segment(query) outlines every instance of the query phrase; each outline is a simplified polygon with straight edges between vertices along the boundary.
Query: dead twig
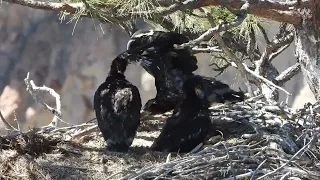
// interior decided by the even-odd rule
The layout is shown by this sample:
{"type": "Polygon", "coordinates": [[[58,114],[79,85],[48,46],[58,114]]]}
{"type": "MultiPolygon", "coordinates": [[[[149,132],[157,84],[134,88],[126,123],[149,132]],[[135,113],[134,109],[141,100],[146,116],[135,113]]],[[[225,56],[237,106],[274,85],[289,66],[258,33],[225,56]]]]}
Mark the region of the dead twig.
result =
{"type": "Polygon", "coordinates": [[[255,175],[256,175],[259,170],[267,160],[266,158],[265,160],[260,163],[256,170],[255,170],[250,178],[250,180],[254,180],[255,175]]]}
{"type": "Polygon", "coordinates": [[[314,138],[314,136],[313,136],[310,141],[297,152],[290,158],[288,162],[285,163],[281,166],[271,172],[268,173],[256,179],[258,180],[262,179],[271,175],[280,171],[281,170],[290,163],[291,163],[293,159],[297,156],[303,151],[313,142],[314,138]]]}
{"type": "Polygon", "coordinates": [[[60,95],[50,88],[45,86],[41,87],[37,87],[34,83],[34,81],[30,79],[29,73],[28,71],[27,76],[24,80],[27,87],[27,91],[31,94],[34,100],[38,103],[46,110],[50,111],[54,116],[51,122],[48,126],[49,127],[57,127],[58,123],[58,120],[61,119],[62,115],[62,113],[60,95]],[[45,103],[38,97],[38,93],[40,93],[41,92],[46,92],[48,93],[56,99],[56,108],[53,108],[49,106],[49,105],[45,103]]]}
{"type": "Polygon", "coordinates": [[[0,112],[0,117],[2,121],[5,125],[8,130],[19,131],[19,130],[14,127],[7,122],[4,117],[1,111],[0,112]]]}
{"type": "Polygon", "coordinates": [[[72,140],[78,139],[79,138],[85,135],[89,134],[93,132],[99,131],[98,125],[94,125],[92,126],[87,128],[77,133],[72,136],[72,140]]]}
{"type": "Polygon", "coordinates": [[[281,87],[278,86],[273,83],[267,79],[263,77],[262,76],[257,74],[251,70],[251,69],[247,67],[247,65],[243,63],[243,65],[246,71],[250,73],[257,78],[261,80],[267,84],[268,84],[278,89],[283,91],[284,92],[288,95],[291,96],[291,93],[290,93],[281,87]]]}

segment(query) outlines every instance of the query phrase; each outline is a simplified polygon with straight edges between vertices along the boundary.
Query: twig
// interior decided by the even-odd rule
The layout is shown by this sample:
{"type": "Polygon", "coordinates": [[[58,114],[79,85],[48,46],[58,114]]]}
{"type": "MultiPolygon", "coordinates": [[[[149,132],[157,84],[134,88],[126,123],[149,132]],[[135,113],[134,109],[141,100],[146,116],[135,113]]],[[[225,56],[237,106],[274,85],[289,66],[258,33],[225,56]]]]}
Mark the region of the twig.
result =
{"type": "Polygon", "coordinates": [[[0,117],[2,121],[5,125],[7,129],[16,131],[20,131],[14,127],[7,122],[4,117],[1,111],[0,112],[0,117]]]}
{"type": "MultiPolygon", "coordinates": [[[[191,43],[196,43],[201,40],[201,41],[208,36],[209,37],[210,37],[214,36],[217,41],[219,45],[225,53],[230,58],[235,62],[238,67],[238,69],[245,82],[244,82],[247,87],[249,95],[253,97],[253,91],[244,68],[241,63],[241,60],[236,57],[226,46],[222,38],[219,33],[220,32],[225,31],[242,23],[246,16],[247,9],[249,8],[249,4],[247,1],[246,3],[242,5],[241,10],[237,17],[235,21],[230,23],[224,24],[219,24],[215,27],[210,29],[205,33],[191,43]]],[[[209,21],[211,25],[214,25],[213,18],[212,20],[212,16],[209,11],[205,11],[209,21]]]]}
{"type": "MultiPolygon", "coordinates": [[[[211,38],[216,34],[222,32],[224,32],[234,27],[236,27],[242,23],[246,16],[246,13],[249,6],[249,3],[247,2],[241,7],[240,12],[242,13],[239,13],[236,19],[232,22],[224,24],[225,23],[221,23],[212,28],[209,29],[204,33],[197,38],[193,40],[188,42],[181,45],[177,45],[174,47],[179,48],[183,48],[187,46],[193,46],[199,44],[203,41],[211,38]]],[[[207,11],[206,13],[207,17],[210,17],[209,13],[207,11]]],[[[211,25],[213,25],[212,22],[211,25]]]]}
{"type": "Polygon", "coordinates": [[[221,48],[220,50],[218,46],[213,46],[215,47],[208,47],[204,48],[198,47],[193,47],[192,49],[193,53],[197,54],[198,53],[207,53],[218,52],[222,52],[221,48]]]}
{"type": "Polygon", "coordinates": [[[266,158],[265,160],[261,162],[257,168],[253,173],[250,179],[250,180],[254,180],[254,177],[258,171],[267,160],[266,158]]]}
{"type": "Polygon", "coordinates": [[[258,178],[257,180],[259,180],[271,175],[279,171],[289,164],[289,162],[290,164],[292,160],[303,151],[313,142],[314,138],[314,136],[313,136],[308,143],[304,146],[289,159],[290,160],[278,168],[273,171],[266,174],[258,178]]]}
{"type": "MultiPolygon", "coordinates": [[[[245,67],[242,65],[241,60],[230,51],[225,44],[220,34],[218,33],[217,32],[214,36],[217,41],[219,45],[223,50],[227,56],[232,59],[237,66],[240,73],[244,80],[244,82],[247,87],[248,92],[250,96],[253,96],[253,91],[250,83],[246,72],[245,71],[245,67]]],[[[243,10],[241,14],[239,14],[243,16],[238,16],[237,20],[241,22],[245,19],[246,15],[246,11],[249,7],[249,3],[245,3],[242,7],[241,9],[243,10]]]]}
{"type": "Polygon", "coordinates": [[[260,23],[257,24],[257,25],[259,29],[263,35],[264,38],[266,42],[267,45],[268,43],[269,45],[270,41],[268,37],[267,33],[260,23]]]}
{"type": "Polygon", "coordinates": [[[166,159],[166,163],[170,162],[171,158],[171,153],[169,153],[166,159]]]}
{"type": "Polygon", "coordinates": [[[294,38],[294,33],[292,32],[288,32],[285,34],[283,33],[285,26],[281,26],[279,31],[274,38],[267,46],[261,56],[259,60],[255,61],[256,68],[255,71],[256,74],[262,74],[263,71],[265,66],[263,65],[268,61],[270,61],[275,57],[289,46],[292,42],[294,38]]]}
{"type": "Polygon", "coordinates": [[[222,143],[225,148],[227,155],[227,159],[229,162],[230,163],[230,167],[234,180],[236,180],[236,176],[233,166],[230,156],[229,151],[228,149],[230,149],[226,146],[228,145],[224,142],[222,142],[222,143]]]}
{"type": "Polygon", "coordinates": [[[255,60],[255,56],[254,51],[257,44],[256,45],[256,40],[255,33],[253,27],[250,27],[249,32],[249,38],[247,46],[247,53],[248,55],[252,62],[253,61],[255,60]]]}
{"type": "Polygon", "coordinates": [[[292,172],[288,172],[282,176],[279,180],[283,180],[287,179],[287,178],[291,173],[292,172]]]}
{"type": "MultiPolygon", "coordinates": [[[[253,172],[250,172],[242,174],[236,176],[235,178],[237,179],[242,179],[248,177],[250,177],[251,176],[253,172]]],[[[235,179],[232,177],[223,179],[224,180],[231,180],[235,179]]],[[[264,172],[262,171],[258,171],[258,173],[264,172]]]]}
{"type": "Polygon", "coordinates": [[[20,131],[20,127],[17,117],[15,110],[13,110],[14,120],[15,123],[16,121],[18,131],[20,131]]]}
{"type": "Polygon", "coordinates": [[[76,125],[65,127],[57,128],[51,131],[53,132],[51,133],[58,132],[69,130],[71,129],[84,127],[89,126],[93,126],[96,124],[92,123],[85,123],[77,125],[76,125]]]}
{"type": "Polygon", "coordinates": [[[93,126],[83,130],[77,133],[72,136],[72,140],[73,140],[88,134],[92,132],[98,131],[99,129],[98,130],[98,125],[93,125],[93,126]]]}
{"type": "Polygon", "coordinates": [[[290,43],[286,44],[281,47],[275,52],[271,53],[269,57],[269,61],[271,61],[277,56],[285,50],[291,45],[291,41],[290,43]]]}
{"type": "Polygon", "coordinates": [[[28,71],[27,76],[24,80],[27,87],[27,91],[31,94],[34,100],[38,103],[43,106],[44,109],[50,111],[54,116],[51,122],[48,126],[57,127],[58,121],[62,117],[61,104],[60,95],[57,93],[52,89],[45,86],[41,87],[38,87],[35,85],[33,80],[29,79],[29,73],[28,71]],[[56,109],[51,107],[39,99],[38,94],[41,92],[46,92],[53,96],[56,100],[56,109]]]}
{"type": "Polygon", "coordinates": [[[262,76],[257,74],[251,70],[246,66],[247,65],[243,63],[243,65],[246,71],[250,73],[257,78],[261,80],[267,84],[268,84],[280,90],[281,90],[287,94],[287,96],[291,96],[291,93],[290,93],[281,87],[278,86],[273,83],[267,79],[263,77],[262,76]]]}
{"type": "Polygon", "coordinates": [[[107,177],[106,180],[108,180],[124,172],[120,171],[115,173],[114,173],[107,177]]]}

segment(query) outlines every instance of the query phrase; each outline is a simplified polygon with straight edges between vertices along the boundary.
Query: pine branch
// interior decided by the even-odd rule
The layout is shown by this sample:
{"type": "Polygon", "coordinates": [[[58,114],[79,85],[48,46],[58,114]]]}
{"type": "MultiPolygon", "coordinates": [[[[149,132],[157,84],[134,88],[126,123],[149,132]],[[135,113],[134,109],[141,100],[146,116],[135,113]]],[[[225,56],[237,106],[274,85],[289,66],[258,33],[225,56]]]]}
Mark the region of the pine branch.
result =
{"type": "MultiPolygon", "coordinates": [[[[295,2],[282,2],[270,1],[254,0],[250,5],[248,12],[256,16],[273,20],[281,22],[286,22],[292,24],[298,24],[301,22],[302,18],[301,14],[291,7],[297,6],[295,2]]],[[[50,11],[62,12],[67,13],[71,15],[76,14],[79,9],[90,10],[82,3],[60,3],[40,1],[28,0],[3,0],[9,3],[16,4],[36,9],[40,9],[50,11]]],[[[158,1],[162,7],[150,13],[157,16],[162,16],[167,15],[182,9],[187,9],[191,10],[207,6],[215,6],[222,5],[219,0],[187,0],[181,3],[176,3],[172,1],[158,1]]],[[[243,0],[225,0],[224,3],[226,6],[236,9],[240,9],[242,5],[247,1],[243,0]]],[[[111,14],[103,14],[110,16],[118,21],[126,21],[131,19],[133,14],[118,15],[116,12],[111,14]]],[[[108,10],[108,12],[116,8],[116,4],[105,4],[102,2],[94,8],[108,10]]],[[[300,5],[305,7],[310,6],[310,2],[306,1],[302,1],[300,5]]],[[[82,16],[91,17],[91,14],[87,12],[87,14],[82,14],[82,16]]]]}
{"type": "MultiPolygon", "coordinates": [[[[284,2],[264,0],[256,0],[252,1],[249,1],[250,2],[250,6],[247,12],[256,16],[280,22],[286,22],[292,24],[300,24],[302,20],[302,16],[301,15],[298,11],[293,9],[299,4],[295,1],[291,2],[284,2]]],[[[229,7],[230,8],[236,9],[240,9],[242,5],[246,2],[248,1],[245,0],[223,0],[223,3],[219,3],[222,1],[220,0],[203,0],[199,5],[198,7],[210,6],[225,5],[229,7]]],[[[310,7],[311,3],[307,1],[300,2],[300,6],[306,7],[310,7]]]]}
{"type": "Polygon", "coordinates": [[[44,1],[26,0],[3,0],[9,3],[16,4],[17,4],[35,9],[40,9],[50,11],[55,11],[59,12],[59,11],[68,13],[73,14],[75,14],[78,9],[84,8],[84,4],[82,3],[67,3],[69,4],[64,3],[48,2],[44,1]]]}

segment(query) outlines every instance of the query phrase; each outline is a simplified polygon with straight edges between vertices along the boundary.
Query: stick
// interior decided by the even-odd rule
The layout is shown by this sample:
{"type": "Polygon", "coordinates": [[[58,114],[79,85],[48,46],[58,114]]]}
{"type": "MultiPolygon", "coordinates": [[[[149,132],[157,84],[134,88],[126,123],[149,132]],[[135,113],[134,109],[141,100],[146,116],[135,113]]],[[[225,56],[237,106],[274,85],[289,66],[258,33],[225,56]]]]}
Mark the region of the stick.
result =
{"type": "Polygon", "coordinates": [[[1,110],[0,112],[0,117],[3,122],[5,125],[7,129],[12,130],[19,131],[19,130],[12,126],[7,122],[2,114],[1,110]]]}
{"type": "Polygon", "coordinates": [[[267,160],[266,158],[263,162],[261,162],[257,168],[253,173],[250,179],[250,180],[254,180],[254,176],[256,175],[258,171],[267,160]]]}
{"type": "Polygon", "coordinates": [[[278,86],[273,83],[267,79],[263,77],[262,76],[257,74],[248,68],[246,64],[242,63],[246,71],[250,73],[257,78],[258,78],[267,84],[268,84],[278,89],[283,91],[284,92],[289,96],[293,95],[281,87],[278,86]]]}
{"type": "Polygon", "coordinates": [[[313,136],[310,141],[297,152],[289,159],[290,160],[278,168],[273,171],[266,174],[258,178],[257,180],[259,180],[271,175],[279,171],[289,164],[294,158],[310,145],[313,140],[315,136],[313,136]]]}
{"type": "Polygon", "coordinates": [[[29,79],[29,75],[30,73],[28,71],[27,76],[24,80],[27,87],[27,91],[31,94],[34,100],[42,106],[43,106],[44,109],[50,111],[54,116],[51,122],[48,126],[57,127],[58,121],[62,117],[61,104],[60,95],[50,88],[45,86],[41,87],[38,87],[35,85],[33,80],[29,79]],[[51,107],[39,99],[38,94],[40,92],[46,92],[53,96],[56,100],[56,109],[51,107]]]}

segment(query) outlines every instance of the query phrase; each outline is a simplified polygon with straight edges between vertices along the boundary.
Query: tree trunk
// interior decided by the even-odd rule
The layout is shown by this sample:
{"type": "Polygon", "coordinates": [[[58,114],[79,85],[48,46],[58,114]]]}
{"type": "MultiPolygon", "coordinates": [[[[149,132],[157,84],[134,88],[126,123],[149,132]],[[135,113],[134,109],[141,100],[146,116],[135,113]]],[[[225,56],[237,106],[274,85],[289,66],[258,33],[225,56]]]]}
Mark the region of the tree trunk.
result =
{"type": "Polygon", "coordinates": [[[302,9],[301,11],[303,14],[303,20],[302,24],[296,27],[296,56],[301,66],[302,72],[307,82],[317,101],[320,99],[320,2],[317,0],[313,0],[313,5],[311,9],[302,9]]]}

